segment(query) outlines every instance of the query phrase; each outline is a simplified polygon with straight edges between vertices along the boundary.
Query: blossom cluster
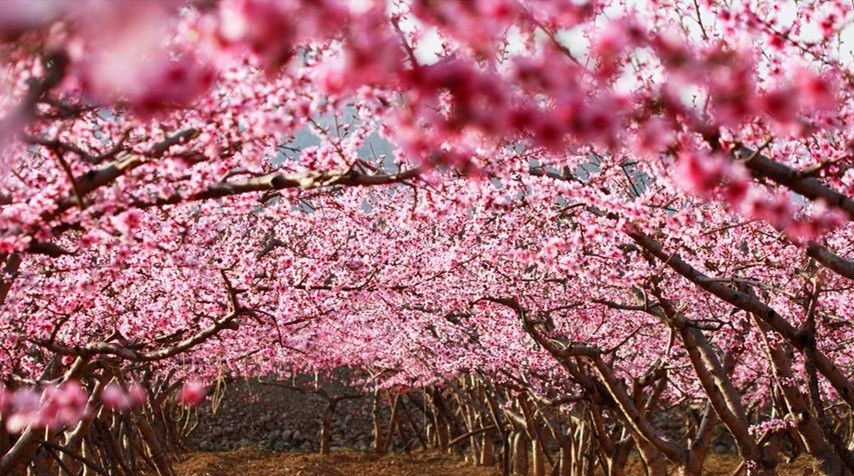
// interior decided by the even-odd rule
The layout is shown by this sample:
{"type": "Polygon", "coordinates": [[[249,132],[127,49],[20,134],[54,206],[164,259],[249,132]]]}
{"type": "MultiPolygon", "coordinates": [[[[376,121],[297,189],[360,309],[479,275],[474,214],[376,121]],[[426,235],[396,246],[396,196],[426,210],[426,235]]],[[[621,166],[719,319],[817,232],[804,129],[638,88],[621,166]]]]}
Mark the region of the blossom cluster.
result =
{"type": "Polygon", "coordinates": [[[28,428],[37,429],[54,429],[71,426],[76,424],[89,413],[88,400],[89,396],[85,389],[76,381],[68,381],[58,385],[46,385],[40,391],[29,387],[23,387],[15,389],[0,388],[0,414],[5,422],[6,430],[11,433],[20,433],[28,428]]]}

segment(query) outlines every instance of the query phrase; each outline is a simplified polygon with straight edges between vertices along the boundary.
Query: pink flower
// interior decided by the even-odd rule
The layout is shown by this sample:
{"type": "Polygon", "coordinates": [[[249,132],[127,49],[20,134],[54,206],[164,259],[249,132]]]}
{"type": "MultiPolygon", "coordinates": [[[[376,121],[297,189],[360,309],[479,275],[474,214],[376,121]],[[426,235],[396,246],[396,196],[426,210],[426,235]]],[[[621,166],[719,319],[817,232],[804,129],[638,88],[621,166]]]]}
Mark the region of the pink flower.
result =
{"type": "Polygon", "coordinates": [[[43,0],[39,1],[23,0],[6,0],[3,5],[4,9],[3,13],[0,17],[0,42],[12,41],[29,31],[44,27],[59,17],[67,7],[67,2],[62,0],[43,0]]]}
{"type": "Polygon", "coordinates": [[[40,395],[33,388],[21,388],[6,394],[4,409],[4,417],[6,421],[6,430],[10,433],[16,434],[22,432],[31,425],[35,425],[39,420],[39,414],[41,407],[41,403],[40,395]]]}
{"type": "Polygon", "coordinates": [[[131,406],[136,407],[144,405],[147,399],[147,394],[144,388],[139,382],[133,382],[129,384],[127,393],[131,406]]]}
{"type": "Polygon", "coordinates": [[[810,216],[796,219],[785,230],[790,239],[797,242],[807,242],[814,241],[822,237],[826,233],[845,224],[847,221],[843,212],[833,209],[822,208],[810,216]]]}
{"type": "Polygon", "coordinates": [[[259,58],[262,65],[268,72],[273,72],[289,62],[296,51],[297,43],[304,40],[330,33],[342,27],[349,18],[349,12],[338,3],[321,1],[301,2],[270,0],[233,0],[220,2],[219,27],[215,38],[225,47],[239,52],[246,50],[259,58]]]}
{"type": "Polygon", "coordinates": [[[830,110],[836,107],[837,103],[836,93],[834,84],[828,77],[819,75],[809,68],[803,67],[795,69],[792,76],[795,89],[799,99],[806,107],[821,110],[830,110]]]}
{"type": "Polygon", "coordinates": [[[114,411],[123,411],[128,409],[131,405],[128,396],[117,383],[110,383],[103,389],[101,396],[101,400],[105,407],[114,411]]]}
{"type": "Polygon", "coordinates": [[[514,0],[478,0],[477,2],[480,10],[486,17],[493,21],[504,22],[511,20],[513,15],[516,13],[519,6],[514,0]]]}
{"type": "Polygon", "coordinates": [[[142,215],[140,211],[135,209],[131,209],[112,218],[111,222],[115,229],[123,235],[127,235],[131,234],[137,230],[141,222],[142,215]]]}
{"type": "Polygon", "coordinates": [[[253,54],[260,56],[265,67],[276,68],[288,62],[294,54],[294,44],[295,28],[292,23],[294,11],[290,11],[292,3],[266,0],[242,0],[221,3],[219,29],[220,39],[227,45],[245,45],[253,54]]]}
{"type": "Polygon", "coordinates": [[[24,249],[26,245],[26,241],[23,237],[15,235],[10,236],[6,236],[0,237],[0,254],[8,254],[16,252],[24,249]]]}
{"type": "Polygon", "coordinates": [[[677,182],[687,190],[700,196],[707,197],[727,176],[729,163],[724,158],[701,151],[682,151],[678,157],[675,178],[677,182]]]}
{"type": "Polygon", "coordinates": [[[723,190],[724,198],[730,205],[736,206],[742,203],[746,196],[750,188],[750,180],[746,173],[734,173],[736,174],[731,174],[725,185],[723,190]]]}
{"type": "Polygon", "coordinates": [[[624,22],[618,20],[610,23],[598,34],[594,40],[592,48],[593,52],[604,61],[609,62],[615,60],[631,42],[626,32],[624,22]]]}
{"type": "Polygon", "coordinates": [[[80,17],[81,28],[88,47],[80,53],[75,67],[81,88],[89,97],[101,102],[126,101],[135,111],[146,115],[192,104],[198,96],[213,84],[213,71],[200,61],[190,48],[171,47],[164,44],[164,37],[171,35],[169,18],[172,13],[170,2],[94,2],[89,13],[76,12],[80,17]]]}
{"type": "Polygon", "coordinates": [[[786,230],[793,224],[795,208],[787,193],[783,192],[776,194],[772,199],[758,194],[752,197],[747,201],[746,212],[748,216],[764,220],[777,229],[782,231],[786,230]]]}
{"type": "Polygon", "coordinates": [[[185,53],[176,58],[166,59],[151,66],[136,78],[136,85],[125,92],[128,99],[137,112],[147,115],[166,109],[191,105],[196,98],[208,90],[214,82],[214,71],[197,60],[193,54],[185,53]]]}
{"type": "Polygon", "coordinates": [[[795,121],[798,108],[798,102],[796,93],[788,88],[779,88],[770,91],[759,97],[759,108],[776,121],[782,124],[787,125],[795,121]]]}
{"type": "Polygon", "coordinates": [[[658,118],[654,118],[641,125],[639,129],[633,136],[633,150],[640,156],[644,158],[653,158],[662,152],[672,141],[674,136],[672,131],[664,121],[658,118]]]}
{"type": "Polygon", "coordinates": [[[54,428],[73,425],[85,417],[88,411],[88,395],[81,385],[76,381],[68,381],[58,386],[54,385],[47,385],[41,393],[33,388],[20,388],[14,391],[3,390],[0,401],[0,413],[6,421],[6,429],[11,433],[19,433],[29,428],[39,429],[44,428],[54,428]]]}
{"type": "Polygon", "coordinates": [[[186,381],[178,394],[177,399],[179,404],[190,406],[197,406],[203,401],[206,395],[206,390],[205,385],[197,381],[186,381]]]}
{"type": "Polygon", "coordinates": [[[645,40],[645,33],[632,18],[624,18],[610,22],[593,40],[592,51],[600,61],[598,74],[601,78],[613,75],[617,70],[624,52],[627,48],[640,45],[645,40]]]}
{"type": "Polygon", "coordinates": [[[88,410],[87,405],[88,399],[88,395],[85,390],[79,382],[74,380],[63,383],[59,386],[52,399],[51,404],[55,406],[56,410],[54,418],[49,426],[68,426],[73,425],[80,421],[86,414],[88,410]]]}

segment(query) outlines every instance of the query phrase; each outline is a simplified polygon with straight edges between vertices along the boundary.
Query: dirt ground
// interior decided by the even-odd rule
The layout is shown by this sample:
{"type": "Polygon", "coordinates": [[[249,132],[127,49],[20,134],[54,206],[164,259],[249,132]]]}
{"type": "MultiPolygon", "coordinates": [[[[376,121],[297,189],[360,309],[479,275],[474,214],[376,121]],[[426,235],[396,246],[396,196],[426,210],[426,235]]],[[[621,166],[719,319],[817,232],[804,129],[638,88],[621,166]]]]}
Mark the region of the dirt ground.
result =
{"type": "MultiPolygon", "coordinates": [[[[473,467],[456,455],[445,455],[435,452],[415,452],[409,455],[397,454],[379,457],[363,452],[348,450],[334,452],[330,455],[291,453],[274,453],[253,449],[242,449],[228,452],[197,452],[187,455],[177,467],[177,476],[251,476],[255,475],[284,476],[414,476],[497,476],[501,472],[492,468],[473,467]]],[[[709,455],[704,470],[704,476],[729,476],[740,462],[735,455],[709,455]]],[[[780,463],[776,474],[783,476],[800,476],[813,474],[805,460],[800,460],[793,464],[780,463]]],[[[636,461],[631,461],[627,469],[627,475],[644,474],[643,470],[636,461]]]]}
{"type": "Polygon", "coordinates": [[[273,453],[250,449],[244,449],[228,452],[198,452],[191,454],[177,466],[177,476],[235,476],[239,475],[300,476],[371,476],[375,475],[404,476],[496,476],[500,473],[490,468],[480,468],[467,465],[463,459],[453,455],[444,455],[433,452],[415,452],[410,455],[397,454],[380,457],[367,453],[348,450],[337,451],[327,456],[316,454],[284,453],[273,453]]]}

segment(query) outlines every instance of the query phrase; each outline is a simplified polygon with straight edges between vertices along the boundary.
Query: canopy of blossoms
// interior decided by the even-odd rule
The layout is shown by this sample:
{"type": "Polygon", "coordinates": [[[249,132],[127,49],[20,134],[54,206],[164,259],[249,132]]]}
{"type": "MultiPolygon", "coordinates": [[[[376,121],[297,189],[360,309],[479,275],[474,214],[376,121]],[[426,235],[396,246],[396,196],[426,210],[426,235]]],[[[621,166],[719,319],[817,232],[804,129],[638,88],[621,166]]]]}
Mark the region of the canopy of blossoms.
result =
{"type": "Polygon", "coordinates": [[[854,16],[850,2],[522,0],[428,1],[243,0],[146,2],[16,1],[0,19],[0,367],[5,428],[15,436],[0,465],[10,469],[31,457],[37,431],[46,427],[64,444],[103,407],[125,411],[145,404],[148,381],[180,391],[179,402],[199,403],[203,383],[219,378],[279,377],[346,368],[357,370],[360,387],[398,392],[446,387],[465,375],[511,389],[523,411],[527,401],[551,402],[556,412],[576,416],[583,405],[599,405],[610,432],[623,431],[645,458],[666,460],[693,475],[699,452],[658,432],[643,405],[645,399],[700,409],[732,436],[748,469],[772,475],[777,459],[766,434],[782,428],[796,437],[825,472],[853,470],[851,408],[854,403],[854,102],[854,16]]]}

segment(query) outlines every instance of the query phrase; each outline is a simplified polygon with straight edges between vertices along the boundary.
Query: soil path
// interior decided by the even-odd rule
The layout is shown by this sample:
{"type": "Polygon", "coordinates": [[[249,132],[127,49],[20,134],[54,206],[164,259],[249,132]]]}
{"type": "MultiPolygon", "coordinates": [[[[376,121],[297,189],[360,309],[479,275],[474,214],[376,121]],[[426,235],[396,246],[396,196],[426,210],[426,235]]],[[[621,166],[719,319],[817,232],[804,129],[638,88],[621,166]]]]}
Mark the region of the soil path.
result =
{"type": "MultiPolygon", "coordinates": [[[[177,466],[178,476],[379,476],[497,476],[501,473],[493,468],[473,467],[458,456],[429,451],[420,451],[409,454],[395,454],[379,457],[369,453],[351,450],[336,451],[327,456],[303,453],[276,453],[253,449],[243,449],[227,452],[196,452],[185,456],[177,466]]],[[[729,476],[741,461],[734,455],[710,455],[704,468],[704,476],[729,476]]],[[[781,463],[777,468],[777,474],[783,476],[804,476],[813,474],[806,459],[801,458],[794,464],[781,463]]],[[[632,459],[626,469],[627,475],[643,475],[644,471],[638,461],[632,459]]]]}
{"type": "Polygon", "coordinates": [[[400,454],[377,457],[368,453],[346,450],[335,452],[327,456],[316,454],[282,453],[273,453],[249,449],[243,449],[229,452],[199,452],[188,455],[185,460],[178,464],[177,470],[178,476],[252,476],[256,475],[283,476],[372,476],[376,475],[391,476],[498,476],[500,473],[491,468],[473,467],[460,458],[453,455],[444,455],[433,452],[415,452],[410,455],[400,454]]]}

